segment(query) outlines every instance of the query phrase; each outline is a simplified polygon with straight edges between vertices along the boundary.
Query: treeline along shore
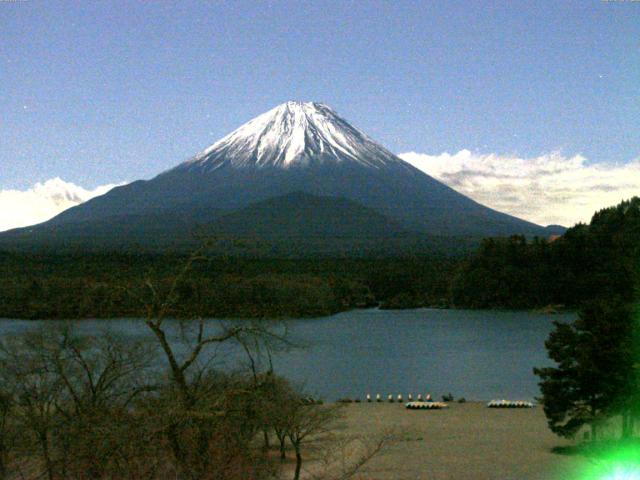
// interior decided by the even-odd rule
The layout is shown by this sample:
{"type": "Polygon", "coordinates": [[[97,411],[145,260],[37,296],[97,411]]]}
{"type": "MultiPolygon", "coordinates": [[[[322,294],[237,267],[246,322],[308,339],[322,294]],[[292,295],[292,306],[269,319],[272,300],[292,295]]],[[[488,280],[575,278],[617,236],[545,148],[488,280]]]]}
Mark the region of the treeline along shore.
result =
{"type": "Polygon", "coordinates": [[[303,317],[327,315],[350,309],[377,306],[390,309],[427,307],[532,309],[553,306],[574,308],[606,287],[616,296],[631,299],[640,241],[640,199],[636,198],[596,213],[589,224],[577,224],[559,238],[526,238],[522,236],[484,239],[476,250],[468,254],[452,256],[415,252],[410,255],[390,257],[338,258],[316,257],[283,259],[244,255],[231,257],[205,251],[191,265],[188,274],[179,276],[189,258],[187,254],[114,252],[108,253],[68,253],[0,252],[0,318],[67,319],[133,317],[144,316],[144,296],[150,281],[160,289],[169,289],[180,276],[176,289],[178,300],[170,314],[179,317],[186,313],[209,317],[303,317]]]}
{"type": "MultiPolygon", "coordinates": [[[[327,315],[348,309],[370,307],[389,302],[409,302],[402,296],[408,293],[417,307],[447,301],[448,282],[456,262],[446,259],[419,258],[411,259],[306,259],[288,260],[257,258],[224,258],[213,256],[193,263],[188,274],[181,278],[177,286],[178,299],[170,315],[179,317],[186,313],[212,317],[298,317],[327,315]],[[189,307],[181,312],[181,306],[189,307]]],[[[34,319],[139,317],[145,314],[140,297],[146,294],[146,282],[150,281],[162,289],[170,288],[189,257],[184,255],[162,254],[139,255],[116,253],[109,254],[41,255],[12,253],[0,255],[0,317],[34,319]]]]}

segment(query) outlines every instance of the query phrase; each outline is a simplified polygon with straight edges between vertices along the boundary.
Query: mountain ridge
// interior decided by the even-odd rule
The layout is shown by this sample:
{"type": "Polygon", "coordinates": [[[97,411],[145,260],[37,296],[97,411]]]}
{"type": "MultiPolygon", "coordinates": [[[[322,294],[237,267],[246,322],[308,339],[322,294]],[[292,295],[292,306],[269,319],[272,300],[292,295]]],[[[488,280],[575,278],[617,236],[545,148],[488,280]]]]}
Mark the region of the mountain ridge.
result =
{"type": "MultiPolygon", "coordinates": [[[[63,212],[46,223],[22,230],[21,234],[44,238],[49,227],[83,223],[89,233],[92,223],[104,226],[112,218],[131,218],[142,223],[141,232],[148,227],[145,217],[157,219],[153,231],[162,231],[162,215],[175,219],[182,217],[193,225],[208,217],[207,211],[222,215],[232,213],[259,202],[297,192],[323,197],[343,198],[382,215],[401,232],[434,236],[495,236],[517,234],[547,236],[545,228],[479,204],[412,166],[375,142],[324,104],[315,103],[287,102],[251,120],[191,158],[149,180],[139,180],[113,189],[107,193],[63,212]]],[[[349,229],[349,218],[341,217],[344,229],[349,229]]],[[[126,243],[126,236],[119,240],[126,243]]]]}

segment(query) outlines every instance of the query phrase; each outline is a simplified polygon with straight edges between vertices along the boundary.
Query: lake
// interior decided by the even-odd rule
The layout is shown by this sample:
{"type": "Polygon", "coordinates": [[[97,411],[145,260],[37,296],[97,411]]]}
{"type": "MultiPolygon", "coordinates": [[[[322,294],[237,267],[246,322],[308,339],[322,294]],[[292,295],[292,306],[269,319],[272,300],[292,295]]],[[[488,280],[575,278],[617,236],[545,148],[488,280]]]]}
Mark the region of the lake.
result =
{"type": "MultiPolygon", "coordinates": [[[[485,400],[500,398],[532,400],[539,395],[537,380],[532,371],[532,367],[550,365],[543,343],[552,329],[552,320],[571,321],[576,314],[549,315],[523,311],[488,311],[427,309],[405,310],[388,310],[368,309],[345,312],[328,317],[285,321],[294,340],[305,344],[305,348],[277,354],[274,359],[275,371],[302,385],[311,394],[330,400],[347,397],[364,399],[367,393],[380,393],[385,399],[388,394],[431,394],[435,399],[450,392],[457,398],[462,396],[469,400],[485,400]]],[[[99,332],[104,328],[130,338],[151,335],[142,321],[133,319],[118,320],[86,320],[79,323],[79,330],[85,332],[99,332]]],[[[36,321],[0,320],[0,336],[15,333],[43,324],[36,321]]],[[[218,367],[237,365],[238,353],[225,349],[210,350],[218,367]]],[[[171,324],[176,337],[178,328],[176,322],[171,324]]]]}

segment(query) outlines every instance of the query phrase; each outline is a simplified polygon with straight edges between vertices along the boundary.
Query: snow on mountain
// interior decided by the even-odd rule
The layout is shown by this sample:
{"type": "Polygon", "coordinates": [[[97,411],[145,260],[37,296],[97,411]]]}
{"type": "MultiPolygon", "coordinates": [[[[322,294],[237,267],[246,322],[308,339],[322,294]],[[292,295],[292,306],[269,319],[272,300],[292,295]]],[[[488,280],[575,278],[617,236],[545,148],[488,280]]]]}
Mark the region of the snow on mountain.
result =
{"type": "Polygon", "coordinates": [[[394,163],[403,163],[399,158],[376,143],[365,134],[340,117],[329,107],[320,103],[288,101],[251,120],[186,162],[187,167],[200,167],[210,171],[226,164],[237,168],[248,167],[276,167],[285,169],[317,163],[336,162],[355,162],[361,165],[378,168],[394,163]]]}
{"type": "MultiPolygon", "coordinates": [[[[488,208],[468,198],[412,166],[375,142],[322,103],[287,102],[253,119],[189,160],[148,180],[135,181],[65,211],[33,231],[36,236],[50,228],[64,227],[70,238],[77,234],[77,226],[81,225],[91,238],[101,231],[120,232],[116,236],[124,242],[136,236],[131,233],[136,225],[148,236],[151,228],[172,238],[177,228],[181,235],[189,236],[192,230],[215,221],[222,216],[241,211],[250,229],[277,219],[286,219],[314,225],[314,219],[323,218],[323,209],[342,219],[344,229],[335,228],[335,234],[360,230],[356,217],[349,225],[348,216],[333,211],[336,198],[346,200],[342,208],[351,211],[351,202],[387,219],[386,225],[395,225],[398,231],[439,236],[475,236],[546,233],[539,226],[488,208]],[[302,193],[322,200],[307,203],[317,208],[315,214],[310,208],[294,211],[287,206],[302,193]],[[269,205],[268,210],[255,205],[269,205]],[[267,202],[279,198],[287,200],[267,202]]],[[[381,224],[368,215],[372,224],[381,224]]]]}

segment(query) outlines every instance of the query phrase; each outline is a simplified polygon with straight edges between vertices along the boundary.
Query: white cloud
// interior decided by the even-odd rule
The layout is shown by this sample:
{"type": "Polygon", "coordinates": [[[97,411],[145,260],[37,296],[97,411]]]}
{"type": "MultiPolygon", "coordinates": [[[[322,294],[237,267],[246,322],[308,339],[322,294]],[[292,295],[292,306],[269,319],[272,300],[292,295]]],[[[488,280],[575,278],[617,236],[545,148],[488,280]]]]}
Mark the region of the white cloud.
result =
{"type": "MultiPolygon", "coordinates": [[[[595,211],[640,194],[640,157],[625,164],[594,163],[579,155],[568,158],[557,152],[530,158],[474,153],[467,149],[454,154],[444,153],[437,155],[409,152],[398,155],[404,160],[462,193],[487,206],[543,225],[552,224],[572,225],[579,221],[588,222],[595,211]]],[[[39,223],[49,219],[66,209],[105,193],[117,185],[111,184],[88,190],[59,178],[54,178],[42,183],[38,183],[28,190],[0,190],[0,231],[39,223]]]]}
{"type": "Polygon", "coordinates": [[[594,163],[579,155],[568,157],[556,152],[532,158],[473,153],[466,149],[454,154],[445,153],[434,155],[413,152],[401,153],[400,157],[414,166],[482,204],[542,225],[559,224],[570,226],[580,221],[589,222],[594,212],[605,207],[614,205],[625,199],[640,195],[640,158],[624,164],[594,163]]]}
{"type": "Polygon", "coordinates": [[[32,188],[25,190],[0,190],[0,231],[31,225],[46,221],[64,210],[84,202],[96,196],[102,195],[117,185],[113,184],[100,186],[92,190],[87,190],[79,186],[56,177],[43,183],[36,183],[32,188]]]}

